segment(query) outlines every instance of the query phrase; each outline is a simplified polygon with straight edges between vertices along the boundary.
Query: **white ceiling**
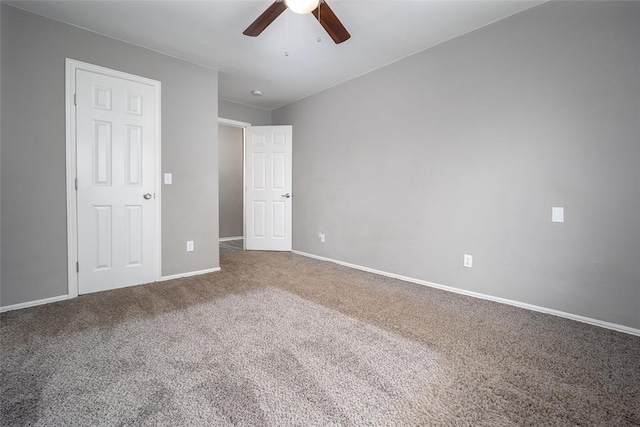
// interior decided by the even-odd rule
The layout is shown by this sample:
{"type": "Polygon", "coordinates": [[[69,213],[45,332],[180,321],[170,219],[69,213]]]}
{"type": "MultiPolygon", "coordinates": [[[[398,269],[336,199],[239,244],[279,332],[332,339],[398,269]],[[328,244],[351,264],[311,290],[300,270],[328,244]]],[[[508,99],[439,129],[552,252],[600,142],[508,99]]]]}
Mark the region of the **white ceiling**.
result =
{"type": "Polygon", "coordinates": [[[418,52],[540,4],[545,0],[470,1],[328,0],[330,6],[351,34],[351,39],[339,45],[334,44],[312,15],[300,15],[286,11],[257,38],[244,36],[241,32],[271,4],[273,0],[197,1],[9,1],[11,5],[179,58],[219,70],[219,98],[267,109],[274,109],[418,52]],[[250,94],[253,89],[260,89],[264,95],[256,98],[250,94]],[[316,42],[319,34],[322,42],[316,42]]]}

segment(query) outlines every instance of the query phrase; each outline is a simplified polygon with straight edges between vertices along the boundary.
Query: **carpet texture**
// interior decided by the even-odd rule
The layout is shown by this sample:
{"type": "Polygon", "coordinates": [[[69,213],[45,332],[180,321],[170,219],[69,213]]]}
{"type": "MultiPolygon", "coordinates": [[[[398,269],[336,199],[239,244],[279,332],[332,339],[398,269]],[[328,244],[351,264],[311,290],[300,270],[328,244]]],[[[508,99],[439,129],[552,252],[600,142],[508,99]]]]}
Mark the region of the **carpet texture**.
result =
{"type": "Polygon", "coordinates": [[[83,296],[72,300],[0,314],[0,420],[2,425],[476,425],[571,425],[640,426],[640,338],[560,318],[402,282],[287,253],[241,252],[221,254],[222,272],[83,296]]]}

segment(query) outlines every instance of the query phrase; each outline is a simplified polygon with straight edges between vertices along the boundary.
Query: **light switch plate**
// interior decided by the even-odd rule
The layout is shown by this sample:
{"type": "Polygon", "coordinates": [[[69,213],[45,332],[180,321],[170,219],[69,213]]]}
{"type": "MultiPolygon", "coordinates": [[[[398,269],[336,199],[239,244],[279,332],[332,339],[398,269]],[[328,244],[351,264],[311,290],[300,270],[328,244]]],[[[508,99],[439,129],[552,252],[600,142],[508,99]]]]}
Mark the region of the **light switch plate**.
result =
{"type": "Polygon", "coordinates": [[[172,184],[172,174],[170,173],[164,173],[164,184],[172,184]]]}
{"type": "Polygon", "coordinates": [[[559,223],[563,223],[564,221],[564,208],[562,207],[552,207],[552,222],[559,223]]]}
{"type": "Polygon", "coordinates": [[[463,262],[463,266],[468,268],[472,268],[473,262],[473,256],[468,254],[464,254],[463,262]]]}

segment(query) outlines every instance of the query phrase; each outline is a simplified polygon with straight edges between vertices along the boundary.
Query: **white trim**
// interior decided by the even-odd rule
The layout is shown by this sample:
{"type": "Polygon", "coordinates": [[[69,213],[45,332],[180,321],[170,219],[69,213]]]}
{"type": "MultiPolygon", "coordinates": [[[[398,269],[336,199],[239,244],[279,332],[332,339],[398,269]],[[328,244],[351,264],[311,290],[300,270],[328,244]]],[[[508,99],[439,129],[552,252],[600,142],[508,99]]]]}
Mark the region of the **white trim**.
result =
{"type": "Polygon", "coordinates": [[[175,274],[173,275],[163,276],[157,281],[164,281],[176,279],[189,277],[206,274],[221,271],[221,267],[212,268],[184,273],[175,274]]]}
{"type": "MultiPolygon", "coordinates": [[[[8,311],[16,310],[40,305],[52,303],[69,299],[75,298],[69,295],[63,295],[59,296],[37,300],[0,307],[0,313],[8,311]]],[[[221,271],[221,267],[213,268],[190,272],[160,277],[157,281],[164,281],[195,276],[215,272],[221,271]]]]}
{"type": "Polygon", "coordinates": [[[477,298],[500,303],[569,319],[584,323],[633,335],[640,336],[640,329],[630,327],[574,314],[521,302],[457,288],[391,273],[328,258],[295,250],[291,253],[315,259],[334,263],[351,268],[408,282],[413,283],[477,298]]]}
{"type": "Polygon", "coordinates": [[[244,240],[244,236],[235,236],[237,237],[232,237],[220,238],[219,241],[222,242],[227,241],[240,240],[244,240]]]}
{"type": "Polygon", "coordinates": [[[221,124],[230,126],[243,128],[250,127],[252,123],[243,122],[235,120],[223,118],[218,117],[218,123],[221,124]]]}
{"type": "Polygon", "coordinates": [[[156,254],[157,264],[156,279],[162,276],[162,194],[163,183],[162,164],[162,136],[161,132],[162,128],[161,124],[162,118],[161,97],[162,93],[160,81],[156,81],[156,117],[157,121],[156,128],[156,133],[157,137],[156,144],[155,172],[156,176],[155,209],[156,217],[156,254]]]}
{"type": "Polygon", "coordinates": [[[66,165],[67,227],[68,269],[68,297],[73,298],[78,296],[78,280],[76,268],[77,256],[77,200],[75,188],[76,166],[75,133],[75,108],[73,100],[75,92],[75,70],[72,66],[71,60],[66,57],[65,68],[65,112],[66,122],[65,126],[66,148],[66,165]]]}
{"type": "Polygon", "coordinates": [[[66,124],[65,128],[66,140],[66,180],[67,202],[67,237],[68,259],[68,298],[78,297],[78,277],[76,269],[78,233],[77,226],[77,193],[75,189],[75,180],[77,176],[76,153],[76,137],[75,133],[76,125],[74,98],[76,87],[75,75],[77,70],[82,70],[128,80],[148,85],[154,87],[156,98],[156,150],[154,177],[156,175],[155,196],[154,200],[156,215],[155,247],[157,263],[155,276],[156,280],[161,277],[162,256],[161,211],[161,194],[162,188],[161,169],[161,82],[154,80],[67,58],[65,62],[65,104],[66,124]]]}
{"type": "MultiPolygon", "coordinates": [[[[243,203],[243,226],[242,230],[243,232],[243,236],[247,236],[246,215],[246,196],[247,184],[246,169],[247,159],[246,152],[247,146],[246,139],[247,131],[247,127],[242,129],[242,145],[243,153],[242,151],[243,159],[243,165],[242,163],[243,171],[242,170],[243,178],[243,185],[242,190],[243,203]]],[[[246,251],[246,241],[243,237],[243,245],[242,249],[246,251]]]]}
{"type": "Polygon", "coordinates": [[[52,297],[38,300],[21,303],[0,307],[0,313],[3,312],[11,311],[41,305],[61,301],[71,298],[67,295],[62,295],[60,296],[52,297]]]}

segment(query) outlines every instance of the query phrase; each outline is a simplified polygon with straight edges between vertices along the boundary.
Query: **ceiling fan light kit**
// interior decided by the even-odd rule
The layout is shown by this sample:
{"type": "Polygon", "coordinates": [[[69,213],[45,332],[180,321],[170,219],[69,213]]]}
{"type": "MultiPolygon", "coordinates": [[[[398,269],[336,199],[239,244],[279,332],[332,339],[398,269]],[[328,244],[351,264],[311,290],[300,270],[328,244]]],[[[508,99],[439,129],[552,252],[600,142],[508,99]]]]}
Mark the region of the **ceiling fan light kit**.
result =
{"type": "Polygon", "coordinates": [[[279,1],[277,0],[262,13],[243,33],[245,35],[255,37],[259,35],[281,14],[288,8],[297,13],[311,13],[319,22],[337,45],[347,40],[351,37],[349,33],[326,2],[323,0],[289,0],[279,1]]]}
{"type": "Polygon", "coordinates": [[[299,14],[305,14],[310,13],[317,8],[319,4],[319,0],[284,0],[287,7],[292,11],[299,14]]]}

